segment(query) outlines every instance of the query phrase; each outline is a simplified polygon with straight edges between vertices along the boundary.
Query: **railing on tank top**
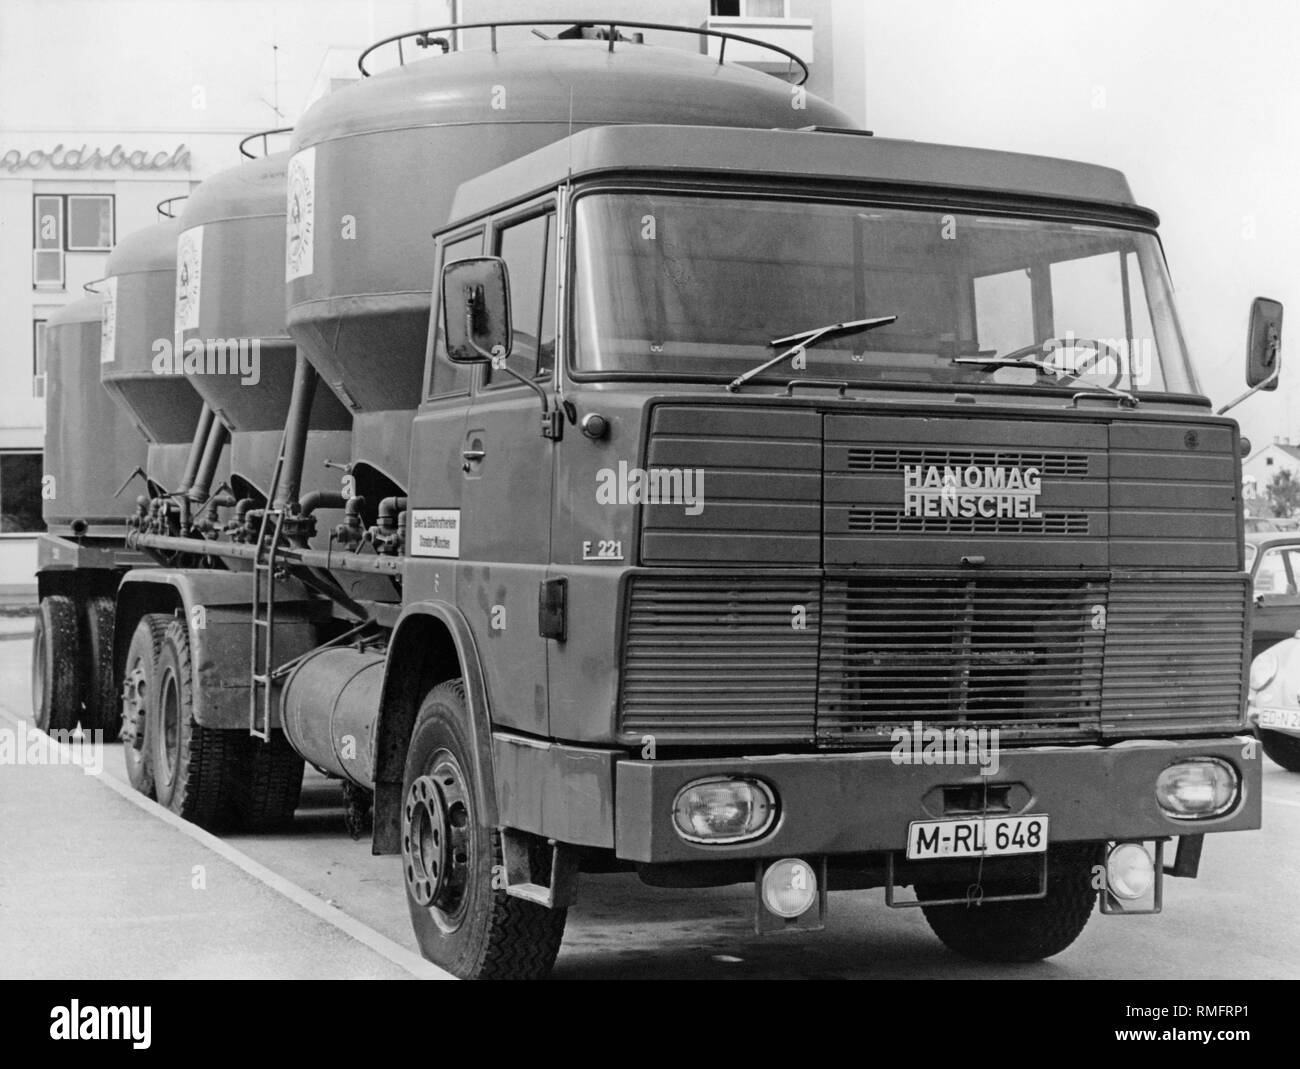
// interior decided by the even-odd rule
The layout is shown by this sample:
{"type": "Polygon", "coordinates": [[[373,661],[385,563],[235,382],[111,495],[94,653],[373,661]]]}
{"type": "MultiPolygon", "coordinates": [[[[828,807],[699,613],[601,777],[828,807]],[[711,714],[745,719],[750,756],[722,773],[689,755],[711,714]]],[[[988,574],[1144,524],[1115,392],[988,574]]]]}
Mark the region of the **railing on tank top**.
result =
{"type": "Polygon", "coordinates": [[[444,55],[453,50],[451,39],[440,34],[487,28],[490,33],[490,46],[493,53],[498,52],[498,29],[510,27],[531,27],[536,35],[546,39],[589,39],[608,41],[609,51],[613,52],[616,43],[642,44],[640,33],[633,38],[622,36],[620,29],[679,33],[720,40],[718,64],[725,62],[726,47],[729,41],[755,46],[779,55],[787,61],[787,78],[798,69],[799,77],[791,83],[802,86],[810,75],[807,64],[796,54],[778,45],[728,31],[617,19],[524,19],[452,24],[408,31],[385,38],[369,46],[358,58],[358,67],[365,78],[372,74],[365,64],[369,56],[387,45],[396,44],[400,67],[406,64],[405,41],[410,40],[418,48],[439,47],[444,55]],[[585,30],[594,31],[591,38],[557,36],[552,38],[536,29],[541,26],[565,26],[580,33],[585,30]]]}

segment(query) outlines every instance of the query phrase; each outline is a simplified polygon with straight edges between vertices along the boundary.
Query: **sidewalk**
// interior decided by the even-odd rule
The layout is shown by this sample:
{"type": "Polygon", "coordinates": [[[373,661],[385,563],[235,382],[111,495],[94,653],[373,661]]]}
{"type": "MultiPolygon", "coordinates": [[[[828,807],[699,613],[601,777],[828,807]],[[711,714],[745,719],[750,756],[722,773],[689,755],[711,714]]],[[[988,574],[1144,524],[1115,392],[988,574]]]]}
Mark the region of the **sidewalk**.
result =
{"type": "MultiPolygon", "coordinates": [[[[66,760],[67,752],[43,736],[29,749],[27,731],[32,724],[0,709],[0,754],[9,753],[0,764],[0,978],[161,979],[216,978],[437,978],[445,975],[404,948],[274,874],[220,840],[174,816],[107,775],[92,775],[66,760]],[[23,764],[14,760],[14,743],[23,746],[23,764]]],[[[108,748],[107,760],[121,760],[114,747],[108,748]]]]}

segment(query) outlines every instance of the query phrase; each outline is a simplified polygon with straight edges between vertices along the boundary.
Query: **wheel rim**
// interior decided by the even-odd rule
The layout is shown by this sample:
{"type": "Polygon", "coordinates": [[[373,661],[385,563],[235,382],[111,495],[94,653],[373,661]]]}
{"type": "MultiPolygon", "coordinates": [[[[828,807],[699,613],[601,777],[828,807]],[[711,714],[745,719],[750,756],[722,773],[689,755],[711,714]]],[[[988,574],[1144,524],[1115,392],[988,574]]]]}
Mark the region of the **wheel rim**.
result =
{"type": "Polygon", "coordinates": [[[467,893],[471,868],[473,815],[465,778],[456,757],[446,750],[438,750],[430,760],[427,773],[416,778],[408,791],[403,805],[402,834],[403,865],[408,892],[415,903],[427,910],[440,929],[447,933],[457,930],[463,921],[469,897],[467,893]]]}
{"type": "Polygon", "coordinates": [[[164,676],[160,693],[159,707],[159,721],[163,779],[170,784],[174,778],[177,765],[176,753],[180,727],[179,702],[179,694],[174,673],[167,671],[164,676]]]}

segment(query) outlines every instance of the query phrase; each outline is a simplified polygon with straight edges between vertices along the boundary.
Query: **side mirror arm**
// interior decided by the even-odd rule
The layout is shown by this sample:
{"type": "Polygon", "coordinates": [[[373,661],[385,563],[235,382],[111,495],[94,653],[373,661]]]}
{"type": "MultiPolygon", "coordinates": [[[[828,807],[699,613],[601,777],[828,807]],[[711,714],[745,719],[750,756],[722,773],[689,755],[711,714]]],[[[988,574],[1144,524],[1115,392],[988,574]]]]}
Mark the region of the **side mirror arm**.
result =
{"type": "Polygon", "coordinates": [[[1216,415],[1222,415],[1258,392],[1269,388],[1277,382],[1280,372],[1280,366],[1276,366],[1272,374],[1266,379],[1217,410],[1216,415]]]}

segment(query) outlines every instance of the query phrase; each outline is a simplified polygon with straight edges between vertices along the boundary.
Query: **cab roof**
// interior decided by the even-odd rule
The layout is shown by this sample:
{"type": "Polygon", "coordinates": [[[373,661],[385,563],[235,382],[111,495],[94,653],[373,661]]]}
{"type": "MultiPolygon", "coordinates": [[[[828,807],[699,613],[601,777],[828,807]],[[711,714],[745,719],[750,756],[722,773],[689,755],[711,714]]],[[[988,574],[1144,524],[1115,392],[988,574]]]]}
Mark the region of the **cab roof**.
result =
{"type": "Polygon", "coordinates": [[[461,184],[450,217],[462,222],[559,185],[569,175],[576,179],[604,174],[677,176],[740,175],[763,178],[850,182],[879,187],[1010,196],[1081,203],[1139,215],[1145,224],[1156,225],[1156,214],[1136,205],[1125,176],[1115,169],[1050,157],[873,137],[863,131],[818,129],[778,130],[669,125],[620,125],[586,129],[461,184]]]}

